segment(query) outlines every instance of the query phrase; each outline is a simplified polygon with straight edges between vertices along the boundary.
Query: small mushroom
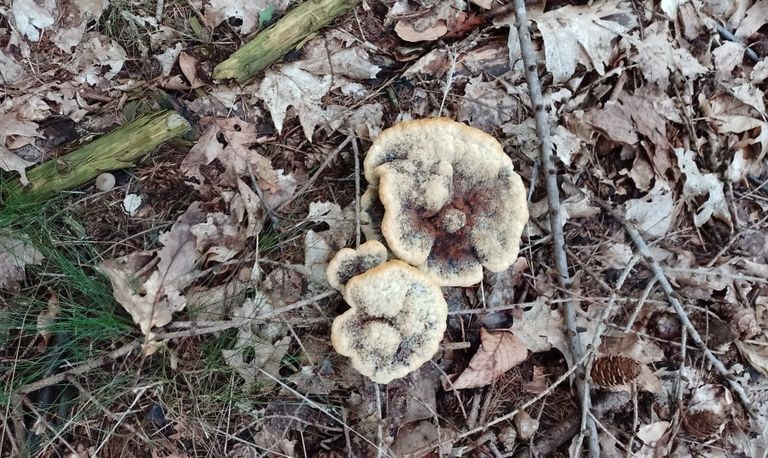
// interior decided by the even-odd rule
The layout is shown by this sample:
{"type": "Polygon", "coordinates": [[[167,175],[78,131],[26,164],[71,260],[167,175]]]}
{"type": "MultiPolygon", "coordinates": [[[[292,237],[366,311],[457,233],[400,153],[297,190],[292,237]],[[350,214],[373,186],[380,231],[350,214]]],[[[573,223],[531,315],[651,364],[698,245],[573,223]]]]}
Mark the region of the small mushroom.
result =
{"type": "Polygon", "coordinates": [[[116,180],[113,174],[109,173],[102,173],[96,177],[95,181],[95,185],[98,190],[103,191],[109,191],[115,186],[116,180]]]}
{"type": "Polygon", "coordinates": [[[447,306],[440,289],[427,275],[398,260],[392,260],[349,279],[343,292],[344,300],[352,307],[333,321],[331,339],[334,347],[339,354],[349,357],[353,368],[377,383],[387,383],[395,379],[400,378],[417,369],[436,353],[446,328],[447,306]]]}
{"type": "Polygon", "coordinates": [[[427,272],[442,286],[470,286],[482,280],[482,266],[493,272],[505,271],[517,258],[522,231],[528,218],[525,188],[510,159],[493,137],[479,130],[445,118],[437,118],[403,122],[383,132],[375,139],[365,158],[365,175],[372,188],[378,188],[378,196],[384,208],[381,230],[389,248],[398,258],[427,272]]]}
{"type": "Polygon", "coordinates": [[[337,252],[333,258],[328,264],[326,271],[327,278],[331,286],[340,291],[344,291],[345,284],[353,277],[359,275],[387,261],[387,252],[386,247],[377,241],[373,240],[360,245],[358,249],[344,248],[337,252]]]}

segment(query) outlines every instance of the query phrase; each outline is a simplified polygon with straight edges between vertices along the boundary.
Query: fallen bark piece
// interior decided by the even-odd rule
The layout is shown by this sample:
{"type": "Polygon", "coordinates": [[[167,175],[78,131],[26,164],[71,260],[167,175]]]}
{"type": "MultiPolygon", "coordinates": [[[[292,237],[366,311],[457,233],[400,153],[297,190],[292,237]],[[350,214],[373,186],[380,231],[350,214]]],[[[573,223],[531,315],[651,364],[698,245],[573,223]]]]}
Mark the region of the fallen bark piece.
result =
{"type": "Polygon", "coordinates": [[[271,27],[259,33],[256,37],[214,68],[213,77],[217,79],[235,78],[238,82],[245,81],[266,67],[280,59],[284,55],[295,48],[310,36],[358,4],[360,0],[309,0],[297,6],[271,27]]]}
{"type": "Polygon", "coordinates": [[[133,166],[136,161],[164,142],[189,131],[190,125],[186,119],[174,111],[167,110],[151,114],[135,120],[61,157],[50,160],[31,169],[27,174],[29,184],[24,187],[18,179],[10,184],[10,192],[22,194],[28,199],[43,199],[58,192],[79,187],[94,179],[104,172],[116,170],[133,166]]]}

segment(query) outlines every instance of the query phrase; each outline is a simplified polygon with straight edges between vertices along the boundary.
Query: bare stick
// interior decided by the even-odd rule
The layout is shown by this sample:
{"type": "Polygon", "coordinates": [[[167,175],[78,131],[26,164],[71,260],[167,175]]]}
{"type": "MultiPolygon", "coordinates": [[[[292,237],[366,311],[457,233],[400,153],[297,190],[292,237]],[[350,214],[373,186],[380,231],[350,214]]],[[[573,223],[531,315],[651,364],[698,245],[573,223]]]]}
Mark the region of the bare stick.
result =
{"type": "Polygon", "coordinates": [[[16,393],[26,394],[51,385],[59,383],[71,376],[76,375],[81,375],[90,371],[107,363],[111,360],[127,355],[142,345],[143,338],[139,338],[129,343],[106,355],[92,359],[72,368],[43,379],[22,386],[15,390],[16,393]]]}
{"type": "Polygon", "coordinates": [[[281,205],[278,210],[285,210],[289,205],[291,203],[310,189],[321,173],[330,163],[347,145],[354,137],[350,135],[330,154],[326,158],[311,178],[304,184],[300,190],[293,195],[290,200],[281,205]]]}
{"type": "MultiPolygon", "coordinates": [[[[540,160],[545,179],[555,260],[560,286],[565,289],[569,287],[570,283],[563,230],[563,217],[560,206],[559,191],[557,183],[557,171],[552,159],[553,149],[547,113],[546,112],[537,71],[537,61],[532,47],[526,9],[524,0],[514,0],[517,30],[524,64],[531,102],[534,112],[537,135],[540,141],[540,160]]],[[[582,359],[584,352],[576,327],[576,316],[573,303],[567,300],[562,306],[567,328],[566,332],[573,361],[582,359]]],[[[576,374],[576,386],[581,398],[580,402],[582,411],[588,411],[591,406],[589,388],[585,378],[584,367],[579,367],[576,374]]],[[[589,437],[589,454],[595,458],[599,457],[599,445],[596,424],[589,416],[586,421],[589,437]]]]}
{"type": "MultiPolygon", "coordinates": [[[[205,323],[205,326],[186,330],[156,334],[153,339],[164,340],[175,338],[196,336],[209,334],[224,331],[229,329],[238,328],[254,321],[266,320],[280,315],[315,303],[315,302],[333,295],[338,291],[330,290],[301,301],[251,317],[240,317],[229,320],[201,322],[197,324],[205,323]]],[[[196,322],[182,322],[187,325],[194,326],[196,322]]]]}
{"type": "Polygon", "coordinates": [[[344,427],[350,429],[348,430],[375,448],[384,456],[391,456],[372,441],[353,428],[329,410],[311,399],[287,385],[281,380],[263,369],[259,368],[259,371],[286,390],[312,407],[316,409],[344,427]]]}
{"type": "Polygon", "coordinates": [[[352,146],[353,144],[355,173],[355,217],[356,226],[355,237],[355,245],[356,249],[359,248],[361,241],[361,208],[360,199],[361,195],[360,170],[360,161],[358,144],[357,139],[353,137],[352,146]]]}
{"type": "MultiPolygon", "coordinates": [[[[617,281],[615,286],[610,295],[607,306],[605,307],[601,316],[597,322],[597,326],[591,344],[593,351],[592,355],[595,355],[602,335],[606,328],[606,324],[610,319],[616,303],[616,298],[629,275],[638,261],[638,255],[633,255],[617,281]]],[[[588,415],[592,414],[587,410],[582,408],[582,415],[580,433],[581,435],[586,430],[586,426],[588,419],[588,415]]],[[[591,357],[587,359],[585,370],[585,376],[590,377],[592,365],[595,359],[591,357]]],[[[577,448],[576,456],[580,455],[577,448]]]]}
{"type": "Polygon", "coordinates": [[[662,267],[653,257],[648,246],[638,230],[614,211],[612,207],[598,198],[594,198],[594,201],[613,217],[617,221],[624,225],[625,230],[641,255],[645,258],[667,299],[672,306],[679,319],[696,346],[701,350],[708,361],[728,383],[730,388],[736,395],[740,402],[752,418],[762,426],[762,422],[757,416],[757,412],[742,386],[737,382],[724,365],[707,347],[701,336],[691,322],[681,303],[675,296],[674,289],[666,276],[662,267]]]}
{"type": "Polygon", "coordinates": [[[648,283],[641,294],[639,298],[636,306],[628,320],[625,326],[624,331],[629,333],[642,308],[646,302],[648,297],[657,283],[657,279],[653,278],[648,283]]]}
{"type": "Polygon", "coordinates": [[[526,409],[537,402],[550,394],[561,384],[575,373],[577,369],[581,367],[590,353],[586,353],[580,361],[575,361],[573,366],[565,373],[561,376],[548,388],[533,398],[506,414],[472,429],[466,431],[455,437],[451,437],[443,440],[439,440],[412,453],[413,456],[421,456],[425,455],[436,448],[453,441],[464,439],[476,433],[482,432],[495,425],[512,419],[519,412],[526,409]]]}

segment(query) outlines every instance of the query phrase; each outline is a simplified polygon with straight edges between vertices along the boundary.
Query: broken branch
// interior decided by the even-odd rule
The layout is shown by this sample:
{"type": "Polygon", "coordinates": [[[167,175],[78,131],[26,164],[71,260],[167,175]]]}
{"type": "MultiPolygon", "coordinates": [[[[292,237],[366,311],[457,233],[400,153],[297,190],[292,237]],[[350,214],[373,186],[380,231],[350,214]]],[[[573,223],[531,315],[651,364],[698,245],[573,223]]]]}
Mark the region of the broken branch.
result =
{"type": "MultiPolygon", "coordinates": [[[[537,61],[532,46],[525,4],[524,0],[514,0],[516,20],[516,24],[532,107],[534,111],[537,136],[540,142],[540,159],[541,167],[544,172],[549,208],[551,231],[553,238],[553,248],[560,287],[566,291],[570,283],[564,237],[562,216],[557,179],[557,171],[552,159],[552,143],[548,118],[545,108],[537,68],[537,61]]],[[[592,417],[585,415],[592,405],[584,366],[578,366],[576,372],[576,386],[580,396],[581,407],[588,431],[590,456],[597,458],[599,454],[599,445],[596,426],[592,417]]],[[[583,359],[584,350],[576,328],[576,316],[573,301],[567,300],[562,307],[566,325],[566,335],[574,362],[583,359]]]]}
{"type": "Polygon", "coordinates": [[[292,10],[272,26],[261,32],[252,40],[214,68],[213,77],[217,79],[231,78],[243,82],[281,58],[287,53],[296,48],[309,37],[358,4],[360,0],[310,0],[301,4],[292,10]]]}
{"type": "Polygon", "coordinates": [[[30,184],[23,186],[18,179],[10,184],[9,190],[11,194],[23,194],[25,199],[42,200],[58,192],[79,187],[94,179],[101,173],[134,166],[135,162],[161,144],[188,131],[190,127],[189,122],[175,111],[167,110],[139,118],[59,158],[53,159],[37,166],[26,173],[30,184]]]}

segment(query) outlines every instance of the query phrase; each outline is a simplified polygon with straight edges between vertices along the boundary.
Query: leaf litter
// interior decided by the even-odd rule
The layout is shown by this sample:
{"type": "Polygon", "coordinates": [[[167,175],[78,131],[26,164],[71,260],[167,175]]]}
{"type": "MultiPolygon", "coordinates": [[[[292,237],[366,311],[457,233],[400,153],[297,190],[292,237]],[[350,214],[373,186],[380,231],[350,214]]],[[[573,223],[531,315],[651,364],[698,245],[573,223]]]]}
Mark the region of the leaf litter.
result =
{"type": "MultiPolygon", "coordinates": [[[[122,179],[104,195],[83,189],[97,208],[119,208],[129,195],[142,204],[102,224],[135,232],[147,220],[154,236],[117,254],[107,254],[99,267],[111,282],[113,295],[145,341],[149,368],[168,351],[191,369],[199,347],[212,338],[228,342],[214,352],[235,376],[229,384],[244,396],[232,405],[260,420],[249,432],[253,444],[290,454],[351,448],[363,454],[375,451],[369,441],[405,454],[442,440],[444,452],[489,453],[523,444],[536,448],[537,437],[557,436],[557,424],[567,423],[576,399],[567,386],[552,383],[575,363],[563,329],[562,300],[551,262],[548,205],[539,182],[534,188],[521,258],[509,270],[487,276],[481,287],[446,290],[451,315],[440,353],[418,371],[376,393],[329,345],[329,322],[346,307],[338,297],[302,304],[329,291],[324,270],[336,250],[353,245],[356,229],[354,164],[381,130],[402,119],[444,115],[490,132],[502,141],[529,189],[536,177],[537,143],[514,19],[496,12],[508,2],[370,1],[243,85],[211,80],[211,68],[235,48],[227,46],[265,28],[289,7],[287,1],[204,1],[185,4],[183,26],[151,11],[131,8],[114,17],[113,6],[100,1],[34,2],[19,0],[0,10],[11,26],[0,53],[0,76],[9,89],[0,104],[0,170],[25,184],[27,169],[61,152],[50,145],[46,128],[59,117],[73,121],[84,140],[93,133],[83,130],[111,112],[117,124],[151,110],[146,94],[164,87],[199,118],[200,138],[163,151],[157,161],[174,161],[177,184],[190,187],[189,200],[174,206],[147,197],[171,179],[151,162],[141,164],[152,178],[139,182],[122,179]],[[519,416],[494,438],[472,442],[457,438],[455,426],[481,425],[516,407],[532,393],[545,395],[540,419],[519,416]],[[287,410],[297,393],[344,419],[341,427],[315,408],[287,410]],[[127,41],[104,25],[117,16],[126,30],[143,30],[145,41],[127,41]],[[360,153],[347,146],[320,172],[317,167],[352,132],[358,137],[360,153]],[[196,337],[193,330],[223,323],[233,327],[196,337]],[[295,417],[290,424],[266,419],[274,413],[295,417]],[[163,338],[181,329],[192,337],[163,338]],[[307,431],[326,442],[305,441],[307,431]]],[[[697,1],[665,2],[639,10],[628,1],[528,6],[560,178],[568,257],[575,274],[571,292],[577,305],[580,341],[591,344],[617,278],[634,254],[630,242],[593,199],[605,201],[640,229],[682,300],[692,322],[739,382],[752,393],[762,423],[768,415],[766,338],[768,239],[765,222],[768,137],[764,100],[768,70],[764,59],[765,2],[697,1]]],[[[593,388],[597,394],[638,391],[639,412],[624,404],[599,419],[619,435],[600,434],[600,443],[623,454],[631,440],[637,456],[661,456],[674,449],[687,454],[752,454],[766,449],[766,433],[735,403],[723,380],[702,366],[701,352],[690,347],[681,365],[679,325],[647,268],[639,263],[616,296],[594,356],[615,361],[635,360],[641,372],[630,384],[593,388]]],[[[28,291],[29,267],[44,260],[29,238],[13,232],[0,236],[0,287],[10,292],[28,291]]],[[[65,309],[49,302],[55,291],[42,299],[35,331],[46,339],[65,309]]],[[[554,437],[554,449],[535,452],[566,451],[571,437],[554,437]]]]}

